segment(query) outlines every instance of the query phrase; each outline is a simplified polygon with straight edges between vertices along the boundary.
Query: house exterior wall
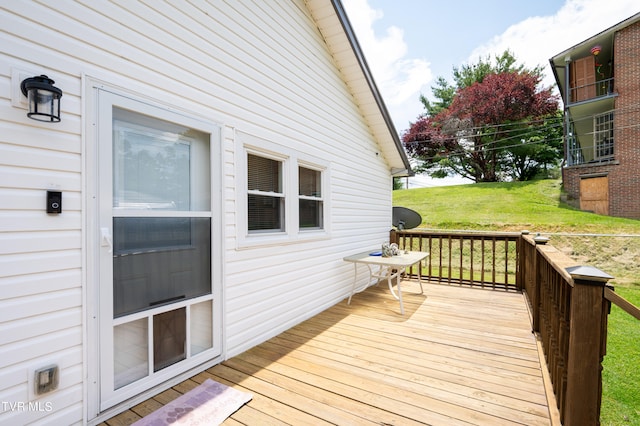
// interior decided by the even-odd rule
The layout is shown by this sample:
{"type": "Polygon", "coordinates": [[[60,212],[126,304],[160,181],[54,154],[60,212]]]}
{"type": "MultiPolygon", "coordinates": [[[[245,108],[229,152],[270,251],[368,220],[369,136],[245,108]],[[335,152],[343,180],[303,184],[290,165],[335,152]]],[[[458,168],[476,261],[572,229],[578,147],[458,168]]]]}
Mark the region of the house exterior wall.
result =
{"type": "Polygon", "coordinates": [[[616,175],[611,177],[611,215],[640,219],[640,129],[637,125],[640,121],[640,110],[638,106],[640,102],[640,22],[636,22],[616,33],[614,43],[614,60],[616,89],[619,95],[616,100],[615,127],[617,129],[615,137],[616,159],[620,163],[616,175]]]}
{"type": "Polygon", "coordinates": [[[640,219],[640,199],[638,192],[640,181],[640,129],[636,126],[640,119],[640,111],[637,107],[640,101],[640,23],[636,22],[616,32],[614,39],[614,65],[615,91],[618,95],[615,100],[614,133],[614,162],[599,164],[587,164],[569,167],[563,169],[563,180],[568,202],[579,208],[580,192],[580,179],[606,174],[609,178],[609,215],[636,219],[640,219]]]}
{"type": "Polygon", "coordinates": [[[640,133],[636,124],[640,118],[640,112],[637,108],[640,97],[640,64],[638,47],[640,40],[640,23],[634,23],[617,32],[614,41],[614,63],[615,91],[618,95],[615,100],[614,137],[615,142],[614,155],[615,161],[601,164],[586,164],[564,168],[563,181],[568,203],[580,208],[580,180],[605,175],[609,177],[609,215],[636,219],[640,219],[640,197],[638,197],[638,185],[640,181],[640,133]]]}
{"type": "Polygon", "coordinates": [[[220,124],[223,130],[223,171],[211,174],[222,179],[223,225],[224,356],[234,356],[345,298],[351,286],[353,268],[342,261],[342,257],[386,242],[391,221],[391,180],[389,168],[303,0],[254,3],[240,0],[232,2],[190,3],[154,2],[147,4],[127,1],[107,3],[71,4],[2,1],[0,16],[0,303],[0,424],[22,424],[39,421],[51,424],[83,424],[96,418],[86,377],[95,375],[91,355],[98,350],[89,346],[87,312],[91,311],[87,294],[95,294],[95,278],[87,273],[87,262],[95,248],[87,245],[87,235],[97,231],[86,227],[88,197],[84,171],[88,166],[84,145],[88,143],[83,126],[87,110],[85,77],[91,77],[180,111],[220,124]],[[241,246],[240,242],[243,194],[237,189],[246,172],[239,164],[243,146],[238,134],[253,135],[254,139],[321,160],[330,172],[330,189],[325,202],[330,211],[325,234],[320,237],[241,246]],[[46,73],[63,90],[61,123],[53,124],[29,120],[17,92],[21,78],[46,73]],[[36,400],[30,394],[32,370],[50,364],[60,365],[60,388],[36,400]],[[63,191],[63,213],[49,216],[44,209],[46,189],[63,191]]]}

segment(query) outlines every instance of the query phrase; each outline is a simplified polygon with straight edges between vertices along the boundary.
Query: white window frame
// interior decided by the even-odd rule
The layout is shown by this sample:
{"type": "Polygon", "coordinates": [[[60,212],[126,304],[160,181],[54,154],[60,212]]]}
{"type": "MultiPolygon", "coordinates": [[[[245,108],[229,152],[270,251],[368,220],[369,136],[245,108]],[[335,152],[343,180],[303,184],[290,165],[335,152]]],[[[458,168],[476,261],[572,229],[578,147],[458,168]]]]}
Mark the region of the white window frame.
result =
{"type": "MultiPolygon", "coordinates": [[[[251,155],[268,159],[279,162],[281,165],[281,174],[280,178],[282,185],[280,192],[266,192],[258,190],[252,190],[247,188],[246,193],[248,195],[255,195],[266,196],[279,199],[284,203],[282,207],[284,211],[280,212],[282,219],[281,230],[249,230],[248,215],[247,213],[247,229],[248,234],[267,234],[276,235],[285,234],[287,231],[287,210],[286,206],[288,201],[287,189],[288,159],[286,156],[279,156],[268,153],[264,153],[248,148],[244,157],[248,163],[248,156],[251,155]]],[[[248,165],[246,168],[245,179],[248,175],[248,165]]],[[[247,207],[247,212],[248,214],[248,205],[247,207]]]]}
{"type": "Polygon", "coordinates": [[[612,160],[615,154],[615,142],[613,128],[614,130],[615,116],[614,111],[608,111],[608,112],[594,116],[593,123],[594,121],[594,134],[593,138],[594,160],[612,160]],[[611,149],[611,154],[605,155],[601,155],[601,151],[607,151],[611,149]],[[603,142],[608,139],[608,142],[603,142]]]}
{"type": "MultiPolygon", "coordinates": [[[[302,168],[319,172],[320,174],[320,182],[321,190],[319,196],[308,196],[299,194],[299,185],[296,186],[297,196],[299,205],[300,200],[308,200],[322,203],[322,216],[320,220],[320,227],[299,228],[299,233],[310,233],[323,230],[325,226],[325,216],[324,212],[325,208],[325,179],[324,179],[326,168],[322,167],[302,161],[299,161],[296,168],[296,172],[299,177],[299,169],[302,168]]],[[[298,217],[298,227],[300,222],[298,217]]],[[[299,206],[297,210],[299,213],[299,206]]]]}
{"type": "Polygon", "coordinates": [[[236,180],[238,213],[236,226],[237,249],[274,245],[289,244],[330,238],[330,163],[313,156],[244,132],[236,131],[235,135],[236,143],[236,180]],[[248,215],[248,158],[249,154],[261,156],[282,162],[284,209],[284,222],[283,231],[255,231],[249,232],[248,215]],[[313,200],[319,200],[323,203],[321,228],[299,228],[299,177],[298,170],[300,166],[321,172],[321,197],[313,200]]]}

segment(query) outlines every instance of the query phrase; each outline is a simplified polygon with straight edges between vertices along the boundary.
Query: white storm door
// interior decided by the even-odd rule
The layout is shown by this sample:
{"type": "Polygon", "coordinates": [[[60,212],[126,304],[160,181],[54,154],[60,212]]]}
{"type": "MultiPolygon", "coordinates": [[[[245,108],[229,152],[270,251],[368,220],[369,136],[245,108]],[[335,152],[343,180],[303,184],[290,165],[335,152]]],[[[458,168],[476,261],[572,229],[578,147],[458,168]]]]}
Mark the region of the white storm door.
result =
{"type": "Polygon", "coordinates": [[[220,218],[219,204],[212,198],[213,153],[220,143],[220,128],[169,110],[101,90],[98,94],[98,175],[99,291],[100,410],[104,410],[220,355],[222,327],[219,250],[220,234],[215,230],[220,218]]]}

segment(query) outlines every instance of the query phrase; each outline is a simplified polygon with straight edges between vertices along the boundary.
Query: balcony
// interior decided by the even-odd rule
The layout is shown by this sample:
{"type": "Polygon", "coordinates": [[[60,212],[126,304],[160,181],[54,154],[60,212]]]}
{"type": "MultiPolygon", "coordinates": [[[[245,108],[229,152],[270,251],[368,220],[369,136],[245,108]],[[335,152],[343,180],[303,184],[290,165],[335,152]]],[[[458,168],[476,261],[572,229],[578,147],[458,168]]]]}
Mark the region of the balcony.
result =
{"type": "Polygon", "coordinates": [[[601,98],[614,96],[614,78],[605,78],[591,83],[570,88],[570,95],[568,104],[571,105],[586,101],[590,101],[601,98]]]}

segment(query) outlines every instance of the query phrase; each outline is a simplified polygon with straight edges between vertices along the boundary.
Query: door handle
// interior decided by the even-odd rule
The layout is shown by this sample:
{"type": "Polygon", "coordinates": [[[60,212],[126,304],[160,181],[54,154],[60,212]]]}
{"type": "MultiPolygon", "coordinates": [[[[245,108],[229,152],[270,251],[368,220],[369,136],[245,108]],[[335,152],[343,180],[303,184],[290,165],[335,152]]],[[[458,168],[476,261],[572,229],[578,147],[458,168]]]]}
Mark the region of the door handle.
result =
{"type": "Polygon", "coordinates": [[[112,253],[113,251],[113,245],[112,236],[108,227],[102,227],[101,230],[101,246],[104,247],[109,247],[108,253],[112,253]]]}

